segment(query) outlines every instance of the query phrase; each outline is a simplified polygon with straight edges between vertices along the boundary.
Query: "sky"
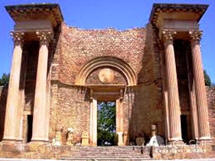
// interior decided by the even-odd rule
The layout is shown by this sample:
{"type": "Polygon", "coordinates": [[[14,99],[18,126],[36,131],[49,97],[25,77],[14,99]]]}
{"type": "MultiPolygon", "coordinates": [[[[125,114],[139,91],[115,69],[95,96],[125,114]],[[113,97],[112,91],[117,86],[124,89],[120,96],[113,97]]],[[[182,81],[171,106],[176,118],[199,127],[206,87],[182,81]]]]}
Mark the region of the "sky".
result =
{"type": "Polygon", "coordinates": [[[205,14],[202,18],[200,22],[200,29],[204,31],[201,42],[202,56],[204,69],[206,70],[210,77],[213,83],[215,83],[215,16],[215,0],[0,0],[0,67],[0,78],[3,73],[9,73],[12,59],[13,43],[10,33],[13,29],[14,23],[6,11],[4,6],[9,5],[21,4],[38,3],[58,3],[61,8],[65,23],[70,26],[77,27],[84,29],[95,29],[114,28],[120,30],[124,30],[137,27],[144,27],[148,22],[153,3],[178,3],[209,4],[209,7],[205,14]]]}

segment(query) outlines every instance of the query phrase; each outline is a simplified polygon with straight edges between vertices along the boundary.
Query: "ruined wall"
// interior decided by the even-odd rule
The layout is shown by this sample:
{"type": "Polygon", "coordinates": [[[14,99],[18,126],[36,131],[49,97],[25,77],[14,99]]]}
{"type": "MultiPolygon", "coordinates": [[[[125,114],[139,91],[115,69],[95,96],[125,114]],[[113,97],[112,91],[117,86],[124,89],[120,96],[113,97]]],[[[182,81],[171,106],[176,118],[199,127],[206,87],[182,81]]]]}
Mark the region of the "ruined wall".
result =
{"type": "Polygon", "coordinates": [[[124,132],[128,131],[130,139],[130,142],[135,143],[135,139],[138,137],[144,137],[147,144],[151,136],[151,125],[155,124],[156,126],[157,124],[157,131],[158,135],[160,135],[164,137],[165,133],[164,129],[164,123],[163,119],[164,119],[163,109],[161,95],[159,90],[156,86],[152,84],[153,85],[146,85],[148,86],[141,85],[134,88],[128,88],[123,100],[123,106],[124,128],[124,132]]]}
{"type": "Polygon", "coordinates": [[[162,92],[161,79],[160,62],[160,56],[163,52],[160,46],[159,38],[156,30],[149,23],[146,28],[146,44],[144,52],[144,56],[142,62],[142,68],[140,74],[139,72],[139,77],[141,84],[136,87],[135,102],[136,103],[134,111],[134,115],[133,117],[138,126],[137,135],[140,135],[141,132],[144,132],[145,137],[147,138],[151,137],[151,125],[156,123],[157,127],[157,131],[159,135],[163,136],[165,135],[164,126],[165,128],[164,121],[164,110],[162,92]]]}
{"type": "Polygon", "coordinates": [[[2,86],[0,86],[0,141],[2,140],[4,131],[4,127],[5,117],[6,108],[7,92],[7,88],[2,86]]]}
{"type": "Polygon", "coordinates": [[[89,92],[86,88],[82,87],[75,87],[62,84],[53,84],[52,86],[51,93],[53,97],[52,98],[52,105],[50,111],[50,139],[51,141],[54,137],[55,139],[55,134],[57,129],[62,129],[63,131],[63,136],[65,140],[67,129],[69,128],[73,128],[74,130],[74,142],[79,144],[81,140],[81,136],[82,132],[89,132],[90,102],[89,96],[89,92]]]}
{"type": "MultiPolygon", "coordinates": [[[[94,58],[104,56],[112,56],[121,59],[130,65],[137,75],[139,87],[138,87],[126,92],[123,102],[124,118],[124,130],[129,131],[134,139],[144,133],[149,138],[151,134],[151,124],[158,124],[158,131],[160,135],[164,135],[163,111],[162,102],[161,86],[160,65],[160,51],[158,43],[157,33],[149,23],[146,28],[134,29],[123,31],[118,31],[113,29],[97,30],[81,30],[76,28],[72,28],[62,24],[61,32],[54,57],[51,69],[52,71],[52,80],[61,84],[61,86],[52,84],[52,91],[51,96],[52,98],[50,124],[50,138],[54,138],[57,123],[63,126],[77,128],[77,133],[76,137],[79,138],[83,130],[88,130],[89,126],[89,100],[82,99],[84,95],[78,96],[78,90],[74,87],[70,87],[75,81],[76,77],[81,69],[86,63],[94,58]]],[[[87,79],[87,83],[91,83],[96,84],[100,83],[97,77],[93,75],[87,79]]],[[[89,93],[85,93],[85,96],[89,97],[89,93]]],[[[119,81],[124,85],[123,80],[119,81]]],[[[93,73],[96,73],[96,69],[93,73]]]]}
{"type": "MultiPolygon", "coordinates": [[[[62,125],[64,129],[71,127],[75,128],[77,133],[75,134],[76,140],[80,140],[80,136],[83,131],[89,131],[89,106],[90,108],[89,91],[85,88],[80,91],[79,87],[72,86],[79,72],[84,65],[91,60],[97,57],[106,56],[110,56],[119,58],[128,63],[135,72],[138,79],[138,87],[133,87],[131,91],[126,91],[123,101],[124,113],[124,129],[132,133],[132,139],[144,134],[146,137],[150,137],[151,133],[151,125],[155,123],[158,127],[158,135],[165,136],[165,121],[161,80],[161,65],[160,56],[165,52],[160,47],[161,42],[159,42],[157,31],[149,23],[144,30],[144,28],[119,31],[113,29],[99,30],[83,30],[66,26],[65,24],[62,24],[60,36],[51,66],[51,77],[52,81],[51,94],[51,101],[50,134],[50,139],[55,138],[56,125],[62,125]]],[[[212,135],[215,136],[214,117],[214,104],[212,100],[214,96],[209,89],[209,110],[212,135]]],[[[98,84],[99,82],[97,76],[98,71],[95,70],[93,75],[87,79],[87,83],[98,84]]],[[[182,101],[181,104],[186,103],[182,101]]]]}
{"type": "Polygon", "coordinates": [[[209,115],[209,119],[211,136],[212,136],[214,142],[215,144],[215,87],[207,87],[207,97],[208,101],[209,115]]]}
{"type": "Polygon", "coordinates": [[[134,29],[123,31],[118,31],[113,29],[95,30],[83,30],[66,26],[65,24],[62,24],[62,31],[59,40],[59,47],[60,52],[58,61],[59,65],[58,77],[60,81],[69,84],[73,84],[77,75],[81,69],[86,63],[94,58],[104,56],[111,56],[119,58],[128,63],[136,73],[136,75],[140,71],[142,63],[142,58],[144,54],[145,40],[145,28],[134,29]]]}
{"type": "Polygon", "coordinates": [[[157,34],[155,29],[149,24],[146,28],[146,42],[144,50],[144,55],[142,61],[141,69],[138,75],[138,80],[140,84],[137,86],[126,90],[127,92],[124,98],[123,105],[124,110],[125,122],[124,129],[128,129],[130,133],[130,142],[134,142],[136,137],[145,137],[147,143],[151,135],[151,125],[156,123],[157,127],[157,133],[164,137],[165,133],[164,114],[163,100],[161,86],[161,82],[160,59],[160,55],[163,51],[159,47],[157,34]]]}

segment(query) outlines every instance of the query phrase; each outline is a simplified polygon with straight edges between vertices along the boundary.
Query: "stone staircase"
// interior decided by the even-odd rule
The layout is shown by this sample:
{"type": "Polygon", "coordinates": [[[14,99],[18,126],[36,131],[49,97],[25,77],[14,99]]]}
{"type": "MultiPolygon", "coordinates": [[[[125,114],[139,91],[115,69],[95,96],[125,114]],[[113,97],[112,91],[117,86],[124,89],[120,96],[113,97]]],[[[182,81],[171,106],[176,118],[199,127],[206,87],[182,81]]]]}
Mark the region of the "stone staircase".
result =
{"type": "Polygon", "coordinates": [[[70,154],[65,155],[65,153],[63,157],[63,154],[60,159],[67,160],[76,160],[81,161],[94,160],[110,161],[108,160],[114,161],[112,160],[119,161],[134,161],[132,160],[138,161],[145,160],[149,160],[151,159],[150,154],[150,147],[140,147],[134,146],[136,147],[130,146],[120,147],[116,146],[104,147],[83,147],[79,146],[81,147],[75,147],[75,150],[74,147],[70,154]]]}

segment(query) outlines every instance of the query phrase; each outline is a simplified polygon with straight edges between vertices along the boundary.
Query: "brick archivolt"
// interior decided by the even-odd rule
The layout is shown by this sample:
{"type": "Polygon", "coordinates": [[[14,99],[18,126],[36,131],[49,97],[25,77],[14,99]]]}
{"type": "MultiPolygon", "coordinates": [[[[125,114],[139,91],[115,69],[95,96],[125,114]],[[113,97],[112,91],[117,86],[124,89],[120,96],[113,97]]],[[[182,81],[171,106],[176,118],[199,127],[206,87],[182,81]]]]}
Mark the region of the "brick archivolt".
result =
{"type": "Polygon", "coordinates": [[[99,57],[90,61],[85,65],[84,65],[79,73],[79,74],[76,78],[75,84],[78,85],[85,85],[86,80],[89,75],[95,70],[102,67],[110,67],[118,69],[121,73],[122,72],[125,77],[127,81],[127,85],[130,86],[136,85],[137,83],[137,78],[135,73],[133,69],[127,63],[122,60],[118,58],[112,57],[99,57]]]}

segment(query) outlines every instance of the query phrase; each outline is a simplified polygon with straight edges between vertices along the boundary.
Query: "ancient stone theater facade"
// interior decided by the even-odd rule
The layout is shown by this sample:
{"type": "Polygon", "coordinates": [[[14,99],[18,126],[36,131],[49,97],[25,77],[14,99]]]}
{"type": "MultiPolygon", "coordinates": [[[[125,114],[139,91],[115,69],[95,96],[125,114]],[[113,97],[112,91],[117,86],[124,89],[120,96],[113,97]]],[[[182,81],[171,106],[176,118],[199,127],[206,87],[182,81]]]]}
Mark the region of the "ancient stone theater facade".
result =
{"type": "MultiPolygon", "coordinates": [[[[116,102],[116,132],[119,146],[132,145],[136,143],[137,138],[141,138],[147,142],[151,137],[152,127],[156,128],[156,134],[164,139],[166,145],[185,145],[192,142],[198,145],[211,143],[213,136],[213,128],[209,124],[209,117],[206,88],[205,88],[200,46],[202,32],[199,28],[199,21],[207,9],[208,5],[154,4],[151,13],[148,24],[143,28],[138,28],[121,31],[113,29],[95,30],[84,30],[67,26],[64,22],[60,7],[56,4],[32,4],[30,5],[6,6],[7,11],[15,23],[14,29],[11,33],[14,43],[13,57],[5,112],[1,120],[1,141],[2,156],[16,145],[23,146],[25,150],[15,150],[25,152],[26,145],[45,145],[62,147],[67,146],[87,145],[92,146],[97,145],[97,102],[106,101],[116,102]]],[[[4,100],[1,104],[2,111],[4,105],[4,100]]]]}

